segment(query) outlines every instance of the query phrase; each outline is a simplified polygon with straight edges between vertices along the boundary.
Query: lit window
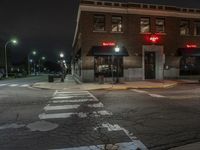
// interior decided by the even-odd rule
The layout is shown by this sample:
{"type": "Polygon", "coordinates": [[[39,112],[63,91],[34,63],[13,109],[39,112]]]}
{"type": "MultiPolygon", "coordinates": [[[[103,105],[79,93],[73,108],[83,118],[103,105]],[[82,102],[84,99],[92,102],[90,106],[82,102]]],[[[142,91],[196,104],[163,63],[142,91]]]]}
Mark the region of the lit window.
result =
{"type": "Polygon", "coordinates": [[[149,33],[150,31],[150,18],[141,18],[140,23],[140,32],[143,33],[149,33]]]}
{"type": "Polygon", "coordinates": [[[94,31],[105,31],[105,16],[103,15],[95,15],[94,18],[94,31]]]}
{"type": "Polygon", "coordinates": [[[112,32],[123,32],[122,19],[122,17],[118,16],[112,16],[112,32]]]}
{"type": "Polygon", "coordinates": [[[118,70],[119,72],[119,77],[123,77],[123,57],[121,56],[95,56],[94,65],[95,77],[98,77],[100,75],[104,75],[104,77],[117,77],[118,73],[117,75],[117,69],[120,69],[118,70]]]}
{"type": "Polygon", "coordinates": [[[195,22],[194,25],[194,35],[200,35],[200,22],[195,22]]]}
{"type": "Polygon", "coordinates": [[[156,33],[164,33],[165,31],[165,20],[163,19],[156,19],[156,33]]]}
{"type": "Polygon", "coordinates": [[[180,24],[180,35],[189,35],[189,31],[190,33],[189,29],[190,30],[189,25],[190,27],[189,22],[190,21],[182,20],[180,24]]]}

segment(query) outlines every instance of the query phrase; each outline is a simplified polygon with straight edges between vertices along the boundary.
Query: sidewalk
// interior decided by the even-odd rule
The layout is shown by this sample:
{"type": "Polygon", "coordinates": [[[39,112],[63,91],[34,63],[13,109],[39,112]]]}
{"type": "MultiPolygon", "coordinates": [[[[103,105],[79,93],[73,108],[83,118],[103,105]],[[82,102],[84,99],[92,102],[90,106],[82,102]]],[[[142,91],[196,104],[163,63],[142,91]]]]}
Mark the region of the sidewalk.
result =
{"type": "Polygon", "coordinates": [[[190,144],[183,146],[170,149],[168,150],[199,150],[200,148],[200,142],[195,143],[191,144],[190,144]]]}
{"type": "Polygon", "coordinates": [[[58,82],[51,83],[47,82],[42,82],[36,83],[32,86],[35,88],[47,89],[60,90],[119,90],[136,89],[140,89],[165,88],[169,88],[177,85],[178,82],[176,81],[167,80],[161,81],[141,81],[127,82],[116,84],[106,83],[102,84],[96,83],[85,83],[77,84],[72,76],[68,75],[65,80],[64,83],[58,82]]]}

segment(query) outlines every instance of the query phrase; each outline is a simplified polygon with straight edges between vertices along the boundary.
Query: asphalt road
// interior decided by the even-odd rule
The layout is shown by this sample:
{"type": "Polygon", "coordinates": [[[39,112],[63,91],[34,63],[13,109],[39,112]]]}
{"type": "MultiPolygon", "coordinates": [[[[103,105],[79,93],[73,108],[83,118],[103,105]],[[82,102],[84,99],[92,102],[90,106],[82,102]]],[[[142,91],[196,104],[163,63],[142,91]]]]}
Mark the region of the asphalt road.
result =
{"type": "Polygon", "coordinates": [[[36,78],[8,80],[0,82],[0,148],[2,150],[36,150],[59,149],[72,150],[73,147],[76,150],[99,150],[115,148],[136,150],[138,146],[142,147],[145,146],[136,139],[137,138],[132,139],[131,135],[129,135],[128,131],[118,125],[112,124],[112,113],[104,109],[104,105],[89,92],[87,91],[55,91],[30,88],[30,86],[22,86],[22,84],[26,84],[30,85],[36,82],[46,80],[42,77],[34,77],[36,78]],[[138,143],[137,147],[133,142],[133,141],[138,143]]]}
{"type": "Polygon", "coordinates": [[[171,89],[155,90],[137,90],[115,91],[58,91],[37,89],[31,88],[32,84],[39,81],[44,81],[48,79],[43,76],[41,77],[36,77],[20,79],[0,81],[0,150],[45,150],[49,149],[66,150],[99,150],[103,149],[122,150],[135,150],[139,147],[144,150],[146,145],[147,149],[158,150],[164,150],[173,147],[195,142],[200,140],[200,85],[194,84],[180,85],[171,89]]]}
{"type": "Polygon", "coordinates": [[[113,114],[112,119],[114,123],[119,125],[125,128],[144,143],[149,149],[156,150],[164,149],[163,150],[178,146],[184,145],[188,143],[194,143],[200,140],[200,84],[183,84],[176,87],[168,89],[146,90],[139,90],[117,91],[94,91],[93,93],[104,105],[106,110],[111,111],[113,114]]]}

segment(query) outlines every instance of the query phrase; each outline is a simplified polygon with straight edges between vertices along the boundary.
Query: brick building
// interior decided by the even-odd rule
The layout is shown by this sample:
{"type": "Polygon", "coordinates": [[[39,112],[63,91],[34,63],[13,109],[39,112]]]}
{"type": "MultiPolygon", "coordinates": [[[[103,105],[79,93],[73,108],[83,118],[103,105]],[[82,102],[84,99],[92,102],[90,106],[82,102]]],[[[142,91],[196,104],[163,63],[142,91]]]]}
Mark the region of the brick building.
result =
{"type": "Polygon", "coordinates": [[[81,0],[78,13],[76,30],[73,43],[73,74],[83,81],[88,82],[96,81],[100,75],[104,75],[106,81],[111,81],[113,77],[120,77],[120,80],[130,81],[137,80],[153,79],[160,80],[168,78],[178,78],[183,75],[199,75],[200,57],[200,9],[182,8],[171,6],[131,3],[108,2],[88,0],[81,0]]]}

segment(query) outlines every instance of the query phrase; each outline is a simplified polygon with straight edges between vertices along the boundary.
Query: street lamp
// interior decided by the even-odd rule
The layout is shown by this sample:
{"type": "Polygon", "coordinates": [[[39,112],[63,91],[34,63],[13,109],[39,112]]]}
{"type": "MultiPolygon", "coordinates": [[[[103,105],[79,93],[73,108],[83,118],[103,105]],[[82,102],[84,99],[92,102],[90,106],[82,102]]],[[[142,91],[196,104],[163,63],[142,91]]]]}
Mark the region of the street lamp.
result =
{"type": "Polygon", "coordinates": [[[17,44],[17,40],[13,39],[8,41],[5,43],[5,66],[6,78],[8,78],[8,70],[7,57],[7,48],[8,44],[12,43],[12,44],[16,45],[17,44]]]}
{"type": "Polygon", "coordinates": [[[62,71],[61,82],[64,82],[64,80],[65,76],[64,78],[65,75],[64,62],[63,58],[65,57],[64,53],[61,52],[60,55],[60,59],[61,57],[60,63],[62,71]]]}
{"type": "MultiPolygon", "coordinates": [[[[117,76],[116,83],[119,83],[119,56],[117,56],[117,76]]],[[[120,49],[117,45],[115,48],[115,52],[118,53],[120,52],[120,49]]]]}
{"type": "Polygon", "coordinates": [[[43,58],[42,56],[39,60],[39,74],[41,71],[41,60],[45,61],[44,60],[47,58],[43,56],[43,58]]]}
{"type": "MultiPolygon", "coordinates": [[[[30,74],[30,62],[32,63],[33,62],[32,58],[30,61],[30,57],[31,54],[35,56],[37,53],[38,52],[34,50],[33,52],[32,50],[32,52],[28,54],[28,74],[30,74]]],[[[35,64],[34,66],[34,73],[35,71],[35,64]]]]}
{"type": "Polygon", "coordinates": [[[64,55],[61,51],[60,56],[60,58],[64,58],[64,55]]]}

